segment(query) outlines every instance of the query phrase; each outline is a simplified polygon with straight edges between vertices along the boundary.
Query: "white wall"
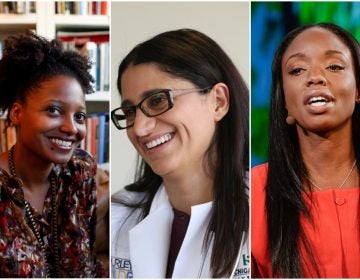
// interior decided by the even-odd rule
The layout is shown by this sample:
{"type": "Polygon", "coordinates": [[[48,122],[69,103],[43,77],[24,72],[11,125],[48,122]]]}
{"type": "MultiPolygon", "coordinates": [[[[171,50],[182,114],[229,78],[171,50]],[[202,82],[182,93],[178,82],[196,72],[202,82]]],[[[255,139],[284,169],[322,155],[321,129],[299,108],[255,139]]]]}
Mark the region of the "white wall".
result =
{"type": "MultiPolygon", "coordinates": [[[[183,28],[192,28],[204,33],[216,41],[230,57],[238,68],[244,79],[249,85],[249,4],[245,2],[111,2],[111,82],[111,109],[120,106],[120,97],[116,87],[117,67],[125,55],[136,45],[162,32],[183,28]]],[[[136,161],[136,152],[127,138],[126,132],[117,130],[111,123],[111,131],[111,189],[113,194],[134,179],[134,169],[136,161]]]]}

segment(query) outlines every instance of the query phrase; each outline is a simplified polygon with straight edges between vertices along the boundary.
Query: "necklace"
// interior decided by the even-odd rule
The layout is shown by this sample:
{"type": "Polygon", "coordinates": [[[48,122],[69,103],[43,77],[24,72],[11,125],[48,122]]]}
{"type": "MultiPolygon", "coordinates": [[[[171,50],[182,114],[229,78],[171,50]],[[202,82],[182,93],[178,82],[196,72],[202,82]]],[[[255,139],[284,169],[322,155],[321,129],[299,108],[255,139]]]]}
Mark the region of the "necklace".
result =
{"type": "MultiPolygon", "coordinates": [[[[357,161],[356,158],[350,170],[347,175],[343,181],[337,188],[337,189],[341,189],[349,178],[351,174],[354,169],[355,165],[356,166],[357,161]]],[[[308,179],[310,183],[314,187],[319,190],[323,190],[323,188],[319,187],[314,181],[309,178],[311,177],[308,177],[308,179]]]]}
{"type": "MultiPolygon", "coordinates": [[[[48,244],[48,242],[45,243],[38,230],[36,226],[34,218],[32,214],[30,203],[24,199],[25,211],[30,223],[29,225],[33,232],[36,238],[40,245],[41,250],[43,254],[44,259],[46,268],[46,278],[55,277],[59,276],[59,266],[58,241],[57,218],[57,214],[56,191],[55,176],[52,172],[49,177],[50,181],[51,195],[51,223],[50,223],[53,242],[52,247],[52,253],[54,265],[53,270],[53,276],[51,273],[50,265],[47,258],[46,253],[46,247],[48,244]]],[[[23,183],[16,173],[14,162],[14,146],[9,150],[8,163],[10,172],[13,177],[19,182],[22,187],[23,183]]]]}

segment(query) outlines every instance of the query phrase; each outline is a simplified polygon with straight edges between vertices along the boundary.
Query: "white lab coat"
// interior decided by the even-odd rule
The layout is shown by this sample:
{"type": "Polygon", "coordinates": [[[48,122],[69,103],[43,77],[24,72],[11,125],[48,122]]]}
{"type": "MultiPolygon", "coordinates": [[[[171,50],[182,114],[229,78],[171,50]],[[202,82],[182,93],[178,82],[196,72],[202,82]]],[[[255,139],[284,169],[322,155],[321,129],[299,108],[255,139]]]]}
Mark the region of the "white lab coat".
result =
{"type": "MultiPolygon", "coordinates": [[[[149,214],[145,219],[139,221],[140,209],[132,209],[118,203],[112,203],[111,214],[111,276],[114,278],[165,278],[173,219],[173,211],[163,184],[157,192],[153,200],[149,214]]],[[[203,242],[209,222],[211,212],[212,202],[191,207],[191,216],[187,231],[177,258],[174,268],[172,278],[211,278],[210,267],[210,262],[212,250],[212,244],[210,244],[208,251],[204,253],[203,246],[203,242]]],[[[249,278],[250,274],[250,262],[248,240],[248,234],[243,232],[241,252],[234,277],[239,278],[249,278]]],[[[139,201],[143,196],[143,194],[121,191],[121,197],[127,196],[130,201],[139,201]]]]}

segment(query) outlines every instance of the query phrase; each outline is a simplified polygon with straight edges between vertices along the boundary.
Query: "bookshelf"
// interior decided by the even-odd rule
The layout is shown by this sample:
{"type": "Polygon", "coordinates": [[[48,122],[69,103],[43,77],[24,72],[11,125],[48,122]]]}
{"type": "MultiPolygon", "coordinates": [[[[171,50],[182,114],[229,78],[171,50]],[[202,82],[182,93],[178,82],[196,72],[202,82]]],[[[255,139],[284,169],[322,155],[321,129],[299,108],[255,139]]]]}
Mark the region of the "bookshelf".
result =
{"type": "MultiPolygon", "coordinates": [[[[106,1],[0,1],[0,42],[2,43],[7,36],[32,30],[38,34],[48,39],[60,38],[57,36],[63,32],[67,33],[86,32],[109,32],[109,20],[110,22],[109,12],[110,2],[106,1]]],[[[109,87],[97,88],[94,94],[86,95],[87,113],[92,117],[109,112],[109,103],[110,97],[109,87]]],[[[0,53],[2,49],[2,44],[0,44],[0,53]]],[[[111,69],[106,69],[108,74],[111,69]]],[[[110,66],[108,61],[106,68],[110,66]]],[[[98,73],[102,77],[103,75],[98,73]]]]}

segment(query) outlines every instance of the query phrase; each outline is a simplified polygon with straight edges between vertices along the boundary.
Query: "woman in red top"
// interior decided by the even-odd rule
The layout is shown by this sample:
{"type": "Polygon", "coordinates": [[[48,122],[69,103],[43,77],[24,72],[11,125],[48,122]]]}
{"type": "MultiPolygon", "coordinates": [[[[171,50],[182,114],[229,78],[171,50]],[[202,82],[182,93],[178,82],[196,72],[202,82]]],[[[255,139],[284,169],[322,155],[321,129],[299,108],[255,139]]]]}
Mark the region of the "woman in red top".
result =
{"type": "Polygon", "coordinates": [[[277,51],[273,63],[273,84],[271,100],[271,110],[269,144],[269,163],[252,169],[252,255],[253,277],[330,277],[335,278],[360,277],[359,210],[359,180],[360,146],[359,119],[360,55],[359,44],[351,34],[334,24],[323,23],[299,28],[289,33],[284,39],[277,51]]]}

